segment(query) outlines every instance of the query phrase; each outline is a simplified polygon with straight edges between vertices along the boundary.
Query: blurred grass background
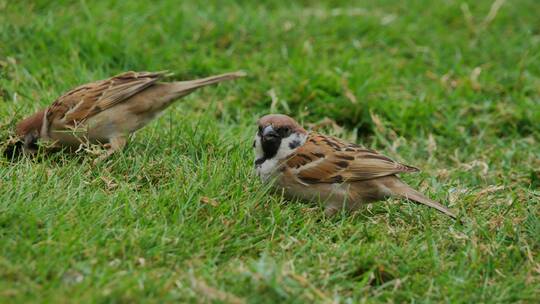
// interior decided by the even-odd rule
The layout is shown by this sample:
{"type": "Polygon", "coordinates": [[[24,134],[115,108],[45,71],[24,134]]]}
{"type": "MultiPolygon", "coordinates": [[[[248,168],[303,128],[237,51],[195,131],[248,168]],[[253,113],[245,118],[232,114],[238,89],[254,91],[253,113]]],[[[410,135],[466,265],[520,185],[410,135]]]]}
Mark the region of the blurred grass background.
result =
{"type": "Polygon", "coordinates": [[[259,4],[253,1],[12,1],[0,0],[0,114],[1,136],[10,135],[17,120],[51,103],[58,95],[74,86],[130,70],[171,70],[177,79],[188,79],[240,69],[249,72],[249,78],[200,91],[174,105],[164,116],[136,134],[126,150],[108,163],[93,167],[89,155],[55,155],[43,160],[1,161],[0,173],[0,298],[7,301],[102,302],[162,301],[273,302],[423,301],[434,302],[537,302],[540,297],[540,191],[540,4],[537,0],[496,1],[271,1],[259,4]],[[396,159],[424,169],[420,175],[404,176],[407,181],[455,209],[468,221],[461,226],[423,207],[397,200],[370,206],[365,210],[335,219],[322,219],[319,207],[288,201],[267,192],[267,186],[253,178],[251,145],[256,118],[269,112],[284,112],[312,127],[377,149],[396,159]]]}

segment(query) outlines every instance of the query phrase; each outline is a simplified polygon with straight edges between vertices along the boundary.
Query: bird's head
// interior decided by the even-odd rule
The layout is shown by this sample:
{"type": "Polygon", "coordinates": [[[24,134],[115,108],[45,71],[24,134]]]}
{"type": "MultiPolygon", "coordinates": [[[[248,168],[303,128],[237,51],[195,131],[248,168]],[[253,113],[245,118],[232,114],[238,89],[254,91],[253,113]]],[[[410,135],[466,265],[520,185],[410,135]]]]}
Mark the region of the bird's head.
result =
{"type": "Polygon", "coordinates": [[[257,123],[258,128],[253,145],[256,153],[256,166],[258,162],[263,162],[268,159],[275,159],[280,160],[285,158],[305,143],[308,134],[306,130],[292,118],[286,115],[280,114],[270,114],[260,118],[257,123]]]}
{"type": "Polygon", "coordinates": [[[22,142],[24,150],[28,152],[33,153],[37,152],[37,140],[39,139],[45,113],[45,110],[42,110],[27,118],[19,122],[16,126],[16,133],[22,142]]]}

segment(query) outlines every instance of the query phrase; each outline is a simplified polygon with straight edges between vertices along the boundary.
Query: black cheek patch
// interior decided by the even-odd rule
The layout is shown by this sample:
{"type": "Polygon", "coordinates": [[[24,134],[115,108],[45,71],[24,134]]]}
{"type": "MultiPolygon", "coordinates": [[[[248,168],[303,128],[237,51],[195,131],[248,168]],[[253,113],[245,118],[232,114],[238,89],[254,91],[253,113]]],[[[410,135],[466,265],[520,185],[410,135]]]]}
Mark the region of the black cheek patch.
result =
{"type": "Polygon", "coordinates": [[[299,145],[300,147],[300,141],[298,140],[293,140],[290,144],[289,142],[289,147],[290,149],[294,149],[298,147],[299,145]]]}
{"type": "Polygon", "coordinates": [[[256,146],[256,140],[254,140],[252,146],[252,148],[255,148],[256,146]]]}

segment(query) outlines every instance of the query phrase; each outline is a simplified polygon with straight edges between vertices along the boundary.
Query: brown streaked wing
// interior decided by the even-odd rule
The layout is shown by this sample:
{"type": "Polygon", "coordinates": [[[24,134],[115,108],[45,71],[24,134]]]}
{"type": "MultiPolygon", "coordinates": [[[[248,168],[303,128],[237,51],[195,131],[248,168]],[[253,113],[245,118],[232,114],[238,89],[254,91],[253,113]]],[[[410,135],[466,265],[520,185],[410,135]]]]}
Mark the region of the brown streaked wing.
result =
{"type": "Polygon", "coordinates": [[[304,145],[298,149],[294,155],[287,160],[287,166],[294,170],[299,179],[307,183],[331,183],[349,181],[357,181],[366,180],[406,172],[415,172],[419,170],[413,167],[398,163],[383,155],[373,150],[365,148],[355,144],[350,144],[339,139],[314,133],[310,135],[304,145]]]}
{"type": "Polygon", "coordinates": [[[108,79],[95,82],[79,86],[59,97],[49,108],[47,115],[47,119],[49,123],[55,120],[64,120],[64,123],[71,125],[81,122],[88,118],[117,104],[140,92],[157,81],[164,76],[166,72],[134,72],[130,71],[112,77],[108,79]]]}

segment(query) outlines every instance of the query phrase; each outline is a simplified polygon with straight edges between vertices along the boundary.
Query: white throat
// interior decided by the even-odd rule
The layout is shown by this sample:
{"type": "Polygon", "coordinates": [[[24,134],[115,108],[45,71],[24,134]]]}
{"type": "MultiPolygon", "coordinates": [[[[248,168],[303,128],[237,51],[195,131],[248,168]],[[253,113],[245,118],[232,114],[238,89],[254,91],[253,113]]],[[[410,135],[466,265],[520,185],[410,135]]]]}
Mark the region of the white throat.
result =
{"type": "Polygon", "coordinates": [[[254,147],[256,156],[255,160],[256,164],[255,164],[257,175],[264,181],[268,180],[277,171],[278,167],[280,161],[286,158],[305,143],[307,139],[307,134],[294,133],[287,137],[282,139],[279,148],[277,152],[273,157],[268,159],[264,159],[264,153],[262,147],[261,138],[258,134],[255,137],[254,147]]]}

